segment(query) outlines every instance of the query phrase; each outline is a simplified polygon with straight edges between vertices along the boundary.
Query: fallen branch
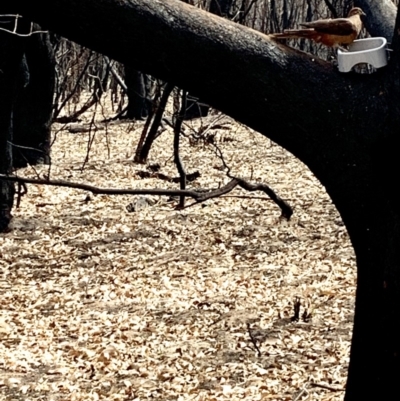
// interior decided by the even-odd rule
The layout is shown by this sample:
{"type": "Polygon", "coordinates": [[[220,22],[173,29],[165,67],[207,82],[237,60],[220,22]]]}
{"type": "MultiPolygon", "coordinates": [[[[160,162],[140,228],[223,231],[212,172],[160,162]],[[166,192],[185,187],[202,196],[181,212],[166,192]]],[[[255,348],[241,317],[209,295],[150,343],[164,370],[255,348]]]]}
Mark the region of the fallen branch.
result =
{"type": "Polygon", "coordinates": [[[224,168],[227,170],[227,176],[238,181],[238,185],[245,190],[250,192],[257,191],[261,191],[267,194],[270,198],[273,201],[279,206],[282,212],[282,216],[288,220],[292,217],[293,211],[290,205],[276,194],[274,190],[265,184],[252,184],[242,179],[236,178],[230,174],[230,168],[227,164],[224,158],[222,151],[219,146],[215,143],[213,143],[216,155],[220,158],[224,168]]]}
{"type": "MultiPolygon", "coordinates": [[[[180,177],[172,177],[158,172],[154,172],[142,171],[143,170],[136,172],[137,176],[143,179],[148,178],[154,178],[169,182],[179,183],[180,181],[180,177]]],[[[188,182],[192,182],[194,181],[201,176],[200,171],[196,171],[194,172],[186,175],[186,181],[188,182]]]]}
{"type": "Polygon", "coordinates": [[[322,383],[314,383],[316,382],[312,383],[311,384],[312,387],[317,387],[325,389],[332,391],[337,391],[337,392],[341,391],[345,391],[345,388],[341,388],[335,387],[322,383]]]}
{"type": "Polygon", "coordinates": [[[183,196],[192,198],[196,202],[186,207],[192,206],[197,203],[201,203],[209,199],[219,197],[228,193],[238,186],[250,191],[261,190],[268,194],[271,193],[275,196],[269,196],[281,209],[283,217],[289,220],[293,212],[289,205],[274,193],[274,191],[264,184],[253,185],[239,178],[234,178],[223,187],[217,189],[203,190],[199,191],[193,190],[186,190],[164,189],[157,188],[153,189],[129,189],[107,188],[101,188],[90,185],[62,180],[56,180],[36,179],[0,174],[0,180],[10,181],[19,183],[40,185],[44,185],[73,188],[88,191],[94,194],[119,195],[148,195],[171,196],[183,196]]]}
{"type": "Polygon", "coordinates": [[[204,194],[193,190],[185,190],[157,189],[129,189],[107,188],[101,188],[86,184],[62,180],[35,179],[15,176],[11,175],[9,176],[0,174],[0,179],[2,180],[28,184],[43,185],[74,188],[88,191],[94,194],[119,195],[154,195],[177,196],[184,195],[193,198],[193,199],[203,201],[204,194]]]}
{"type": "Polygon", "coordinates": [[[282,216],[288,220],[292,217],[293,211],[290,205],[276,194],[268,185],[264,184],[252,184],[244,180],[239,179],[238,185],[245,190],[250,192],[257,191],[261,191],[268,195],[280,208],[282,212],[282,216]]]}

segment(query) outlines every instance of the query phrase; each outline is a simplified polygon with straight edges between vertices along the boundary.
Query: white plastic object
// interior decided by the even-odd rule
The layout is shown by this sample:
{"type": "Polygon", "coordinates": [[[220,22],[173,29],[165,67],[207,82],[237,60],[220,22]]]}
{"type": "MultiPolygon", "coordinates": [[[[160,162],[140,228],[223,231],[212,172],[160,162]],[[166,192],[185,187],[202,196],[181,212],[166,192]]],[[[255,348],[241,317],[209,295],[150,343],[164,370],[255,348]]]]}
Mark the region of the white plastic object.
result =
{"type": "Polygon", "coordinates": [[[380,68],[386,66],[388,58],[387,51],[387,40],[383,37],[375,37],[373,38],[368,38],[356,40],[353,43],[349,45],[349,51],[344,51],[338,48],[338,67],[340,72],[350,72],[354,66],[358,64],[367,64],[371,65],[375,68],[380,68]]]}

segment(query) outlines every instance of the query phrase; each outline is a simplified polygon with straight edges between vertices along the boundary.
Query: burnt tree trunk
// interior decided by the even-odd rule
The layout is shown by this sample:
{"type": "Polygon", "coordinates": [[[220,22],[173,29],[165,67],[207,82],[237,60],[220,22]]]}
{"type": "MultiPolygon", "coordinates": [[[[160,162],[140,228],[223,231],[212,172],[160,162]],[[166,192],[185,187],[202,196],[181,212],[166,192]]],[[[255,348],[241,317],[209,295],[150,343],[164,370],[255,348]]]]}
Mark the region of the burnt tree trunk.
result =
{"type": "MultiPolygon", "coordinates": [[[[141,141],[140,140],[135,153],[134,162],[139,163],[146,163],[153,143],[159,134],[161,124],[163,115],[170,95],[174,87],[173,84],[167,82],[164,88],[161,96],[159,101],[155,101],[156,106],[156,110],[154,112],[154,117],[152,120],[150,128],[145,138],[144,142],[141,141]]],[[[149,118],[153,117],[150,114],[149,118]]]]}
{"type": "MultiPolygon", "coordinates": [[[[135,62],[135,68],[184,88],[213,106],[267,136],[290,151],[307,165],[326,188],[342,217],[356,252],[358,275],[354,331],[345,401],[400,399],[400,282],[400,213],[395,186],[398,179],[397,140],[400,123],[400,66],[399,21],[396,22],[393,57],[389,66],[371,75],[340,74],[333,65],[275,42],[266,36],[175,0],[52,0],[9,0],[18,12],[81,44],[90,47],[124,63],[130,60],[132,52],[140,55],[135,62]]],[[[374,20],[374,15],[369,14],[368,19],[374,20]]]]}
{"type": "MultiPolygon", "coordinates": [[[[50,140],[52,113],[55,79],[55,60],[52,47],[49,38],[49,34],[36,33],[26,39],[24,59],[20,72],[21,87],[14,110],[13,149],[13,166],[22,168],[28,164],[50,163],[50,140]]],[[[34,30],[39,30],[40,26],[35,26],[34,30]]]]}
{"type": "MultiPolygon", "coordinates": [[[[13,138],[13,115],[21,69],[23,65],[23,58],[25,39],[16,35],[4,31],[0,31],[0,173],[7,174],[11,173],[12,163],[12,150],[11,146],[13,138]]],[[[14,184],[7,181],[0,180],[0,232],[6,230],[11,219],[11,210],[13,205],[14,191],[14,184]]],[[[14,21],[11,17],[9,22],[4,21],[1,28],[14,30],[14,21]]],[[[22,33],[26,33],[27,27],[23,19],[19,26],[18,32],[22,33]]]]}
{"type": "Polygon", "coordinates": [[[151,105],[151,101],[148,97],[149,93],[149,77],[137,70],[129,64],[125,64],[124,68],[125,70],[125,83],[127,87],[128,105],[126,113],[126,118],[139,120],[143,120],[148,116],[151,105]]]}

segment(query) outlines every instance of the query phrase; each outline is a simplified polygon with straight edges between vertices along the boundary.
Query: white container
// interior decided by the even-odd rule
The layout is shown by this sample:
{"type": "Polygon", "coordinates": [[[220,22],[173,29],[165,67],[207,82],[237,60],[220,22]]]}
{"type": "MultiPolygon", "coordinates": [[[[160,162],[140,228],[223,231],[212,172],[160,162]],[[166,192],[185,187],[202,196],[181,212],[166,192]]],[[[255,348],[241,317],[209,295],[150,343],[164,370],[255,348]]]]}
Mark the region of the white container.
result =
{"type": "Polygon", "coordinates": [[[338,67],[340,72],[350,72],[354,66],[358,64],[368,64],[377,69],[386,66],[388,59],[387,40],[383,37],[373,37],[375,38],[370,38],[355,40],[351,45],[350,43],[348,52],[338,49],[338,67]]]}

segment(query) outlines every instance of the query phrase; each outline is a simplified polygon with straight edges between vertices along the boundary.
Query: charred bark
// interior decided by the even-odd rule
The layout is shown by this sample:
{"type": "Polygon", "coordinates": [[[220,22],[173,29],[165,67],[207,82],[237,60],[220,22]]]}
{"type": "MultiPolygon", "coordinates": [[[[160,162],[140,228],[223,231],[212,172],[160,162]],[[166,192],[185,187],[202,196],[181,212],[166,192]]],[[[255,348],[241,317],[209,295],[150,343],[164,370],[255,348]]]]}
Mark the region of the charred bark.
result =
{"type": "Polygon", "coordinates": [[[152,106],[151,101],[149,98],[149,77],[127,64],[125,64],[125,82],[127,86],[128,105],[126,113],[126,118],[131,119],[141,120],[147,117],[152,106]]]}
{"type": "MultiPolygon", "coordinates": [[[[52,113],[55,79],[55,60],[48,33],[36,33],[26,39],[25,52],[20,74],[21,86],[14,112],[13,147],[13,166],[22,168],[28,164],[50,163],[50,140],[52,113]]],[[[41,29],[36,25],[35,30],[41,29]]]]}
{"type": "MultiPolygon", "coordinates": [[[[175,120],[174,133],[174,142],[173,146],[174,152],[174,161],[178,171],[180,179],[180,189],[185,190],[186,188],[187,174],[180,156],[180,142],[181,132],[183,121],[185,116],[186,108],[187,94],[184,90],[181,97],[181,105],[180,109],[177,113],[175,120]]],[[[179,207],[182,208],[185,206],[185,197],[181,195],[179,203],[179,207]]]]}
{"type": "MultiPolygon", "coordinates": [[[[174,85],[170,83],[167,83],[164,88],[162,94],[154,112],[154,117],[152,121],[150,129],[147,134],[147,126],[144,127],[144,131],[136,149],[135,153],[134,162],[139,163],[146,163],[152,145],[154,141],[160,133],[159,131],[162,122],[162,118],[170,95],[174,87],[174,85]]],[[[151,113],[148,118],[148,124],[150,124],[151,117],[153,117],[151,113]]]]}
{"type": "MultiPolygon", "coordinates": [[[[395,30],[394,55],[389,66],[372,75],[341,74],[330,64],[272,41],[266,36],[173,0],[53,0],[50,5],[44,0],[12,0],[19,12],[86,46],[105,53],[122,62],[130,60],[132,52],[140,55],[135,62],[135,68],[173,83],[270,138],[290,151],[308,165],[327,190],[341,215],[347,228],[356,253],[358,273],[355,320],[346,401],[400,399],[400,324],[400,213],[394,188],[398,171],[396,147],[400,115],[399,32],[395,30]]],[[[369,13],[368,19],[375,20],[374,15],[369,13]]],[[[364,2],[372,6],[377,2],[364,2]]]]}
{"type": "MultiPolygon", "coordinates": [[[[13,114],[18,86],[18,80],[23,62],[24,45],[25,39],[4,31],[0,31],[0,173],[5,174],[10,174],[12,167],[12,150],[11,146],[13,133],[13,114]]],[[[0,233],[6,230],[10,222],[14,196],[14,184],[8,181],[0,180],[0,233]]],[[[8,22],[4,22],[1,28],[13,30],[14,26],[14,21],[12,17],[8,22]]],[[[26,33],[25,28],[27,28],[23,20],[19,27],[19,32],[26,33]]]]}

